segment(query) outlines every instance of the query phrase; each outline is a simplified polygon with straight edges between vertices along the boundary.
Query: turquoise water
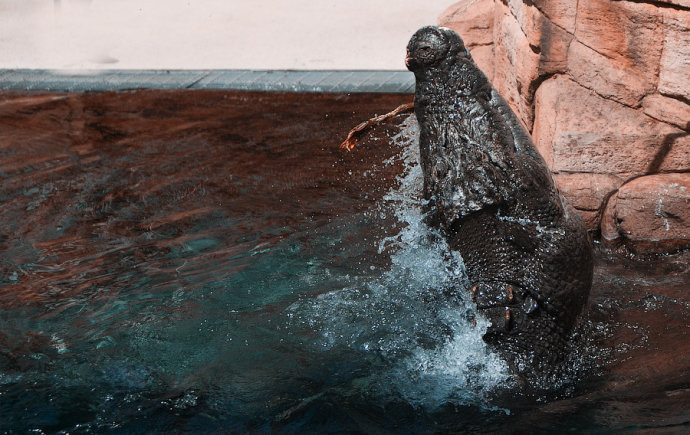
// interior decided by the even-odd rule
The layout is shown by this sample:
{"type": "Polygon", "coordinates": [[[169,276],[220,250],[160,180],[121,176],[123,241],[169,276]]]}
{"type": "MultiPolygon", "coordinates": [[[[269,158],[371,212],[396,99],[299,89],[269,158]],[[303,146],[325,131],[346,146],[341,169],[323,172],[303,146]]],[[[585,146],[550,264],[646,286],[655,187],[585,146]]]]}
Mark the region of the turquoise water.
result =
{"type": "Polygon", "coordinates": [[[296,124],[278,124],[260,140],[227,132],[220,143],[193,129],[186,138],[129,142],[108,129],[116,145],[101,148],[89,162],[64,168],[58,160],[3,174],[4,199],[0,270],[0,428],[5,432],[311,432],[437,432],[586,430],[624,431],[663,427],[681,430],[690,422],[690,378],[687,352],[679,352],[688,342],[687,258],[671,256],[647,262],[630,261],[598,249],[594,288],[589,307],[573,339],[575,349],[559,376],[528,387],[510,376],[503,361],[486,347],[480,337],[487,324],[480,317],[474,325],[474,307],[467,299],[462,262],[423,221],[420,196],[421,176],[416,154],[416,128],[409,117],[396,127],[375,133],[357,152],[345,154],[319,142],[308,144],[296,124]]]}

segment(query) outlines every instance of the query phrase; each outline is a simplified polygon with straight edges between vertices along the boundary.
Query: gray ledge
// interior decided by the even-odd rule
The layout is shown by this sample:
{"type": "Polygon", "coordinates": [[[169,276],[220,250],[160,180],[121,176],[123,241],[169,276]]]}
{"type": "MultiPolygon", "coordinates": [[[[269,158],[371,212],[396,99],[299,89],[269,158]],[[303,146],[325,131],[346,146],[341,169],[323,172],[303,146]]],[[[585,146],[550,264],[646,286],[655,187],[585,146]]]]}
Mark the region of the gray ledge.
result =
{"type": "Polygon", "coordinates": [[[69,92],[104,91],[113,91],[139,89],[211,89],[257,91],[343,93],[414,93],[414,76],[409,71],[364,71],[360,70],[344,71],[257,70],[121,70],[88,72],[22,69],[0,70],[0,90],[35,90],[69,92]]]}

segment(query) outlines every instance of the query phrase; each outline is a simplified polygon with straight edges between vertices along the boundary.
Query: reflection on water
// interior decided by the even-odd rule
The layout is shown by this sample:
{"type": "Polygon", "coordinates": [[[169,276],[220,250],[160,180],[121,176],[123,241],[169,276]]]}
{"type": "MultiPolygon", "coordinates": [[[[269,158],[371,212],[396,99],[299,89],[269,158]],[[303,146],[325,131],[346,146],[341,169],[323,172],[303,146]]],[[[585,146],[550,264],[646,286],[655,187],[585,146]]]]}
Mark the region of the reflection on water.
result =
{"type": "Polygon", "coordinates": [[[0,378],[0,426],[3,430],[132,431],[247,431],[451,431],[673,427],[679,430],[690,421],[688,254],[638,262],[599,252],[591,304],[575,339],[575,351],[560,379],[548,379],[553,388],[529,395],[506,374],[504,365],[480,340],[483,323],[473,326],[463,288],[462,259],[448,253],[442,240],[421,222],[419,169],[414,162],[414,125],[404,117],[373,130],[351,154],[336,148],[350,126],[409,100],[407,96],[357,96],[162,91],[113,94],[51,95],[8,93],[0,95],[0,378]]]}

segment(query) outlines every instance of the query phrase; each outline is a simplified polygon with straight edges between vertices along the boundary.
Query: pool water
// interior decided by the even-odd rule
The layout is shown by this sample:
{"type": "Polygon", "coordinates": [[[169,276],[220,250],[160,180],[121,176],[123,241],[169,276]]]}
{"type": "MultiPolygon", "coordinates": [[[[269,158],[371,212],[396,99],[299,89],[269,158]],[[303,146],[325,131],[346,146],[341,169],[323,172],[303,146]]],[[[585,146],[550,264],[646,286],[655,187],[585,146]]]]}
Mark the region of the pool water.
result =
{"type": "Polygon", "coordinates": [[[690,429],[689,254],[635,260],[597,246],[595,282],[589,306],[574,336],[573,352],[558,374],[526,387],[508,373],[506,364],[480,340],[487,322],[472,323],[474,308],[466,295],[462,261],[423,220],[420,171],[415,150],[417,129],[412,117],[402,115],[367,132],[352,153],[337,148],[351,126],[411,100],[405,95],[339,95],[182,91],[142,91],[115,93],[74,94],[0,93],[0,184],[0,429],[5,432],[165,432],[178,431],[327,432],[618,431],[647,430],[681,431],[690,429]]]}

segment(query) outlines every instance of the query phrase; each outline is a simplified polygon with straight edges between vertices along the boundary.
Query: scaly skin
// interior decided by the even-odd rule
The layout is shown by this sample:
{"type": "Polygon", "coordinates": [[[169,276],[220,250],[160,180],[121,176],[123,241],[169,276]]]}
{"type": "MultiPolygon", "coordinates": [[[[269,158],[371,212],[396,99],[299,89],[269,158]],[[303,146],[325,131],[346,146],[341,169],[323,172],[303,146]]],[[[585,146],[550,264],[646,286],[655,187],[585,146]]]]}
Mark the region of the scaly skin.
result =
{"type": "Polygon", "coordinates": [[[517,372],[541,371],[562,358],[568,337],[588,297],[592,279],[591,243],[582,220],[559,194],[549,170],[520,121],[473,61],[459,36],[449,28],[425,27],[416,32],[409,42],[406,64],[416,77],[415,111],[420,127],[420,151],[424,180],[424,196],[429,202],[431,224],[440,228],[452,249],[461,252],[477,307],[493,323],[483,338],[501,352],[517,372]]]}

